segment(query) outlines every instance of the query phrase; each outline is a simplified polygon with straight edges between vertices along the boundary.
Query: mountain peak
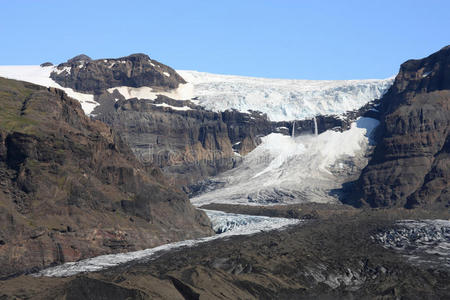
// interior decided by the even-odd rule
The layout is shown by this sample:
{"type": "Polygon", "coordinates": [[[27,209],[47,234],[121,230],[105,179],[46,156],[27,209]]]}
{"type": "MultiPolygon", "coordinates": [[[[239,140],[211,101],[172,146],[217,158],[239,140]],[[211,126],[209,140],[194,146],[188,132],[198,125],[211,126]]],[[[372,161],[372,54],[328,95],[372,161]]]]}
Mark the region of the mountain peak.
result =
{"type": "Polygon", "coordinates": [[[81,55],[78,55],[74,57],[73,58],[68,60],[68,63],[72,63],[88,61],[92,61],[92,59],[88,56],[84,54],[79,54],[81,55]]]}
{"type": "Polygon", "coordinates": [[[77,56],[69,60],[65,63],[59,64],[56,70],[51,73],[51,78],[63,87],[71,88],[77,91],[85,93],[94,93],[98,94],[109,88],[124,86],[133,87],[141,87],[145,86],[159,89],[168,90],[177,88],[179,84],[186,83],[184,79],[173,69],[155,60],[150,59],[148,55],[141,53],[136,53],[125,57],[93,60],[89,57],[83,54],[77,56]]]}

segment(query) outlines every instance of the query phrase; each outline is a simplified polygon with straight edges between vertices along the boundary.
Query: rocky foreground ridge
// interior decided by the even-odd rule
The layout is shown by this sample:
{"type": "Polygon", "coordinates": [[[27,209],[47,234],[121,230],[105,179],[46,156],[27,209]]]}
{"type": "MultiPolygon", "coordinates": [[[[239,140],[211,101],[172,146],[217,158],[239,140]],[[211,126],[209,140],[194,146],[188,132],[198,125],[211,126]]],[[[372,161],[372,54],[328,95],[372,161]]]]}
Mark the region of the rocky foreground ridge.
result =
{"type": "Polygon", "coordinates": [[[137,161],[127,145],[105,123],[90,120],[83,112],[78,101],[70,98],[61,90],[0,78],[0,266],[0,278],[32,269],[107,253],[114,253],[146,248],[173,241],[199,237],[213,233],[208,219],[203,213],[193,208],[184,193],[169,185],[158,168],[148,165],[146,169],[137,161]]]}
{"type": "Polygon", "coordinates": [[[61,278],[52,278],[23,276],[0,283],[0,294],[6,299],[24,298],[45,299],[232,299],[447,299],[450,295],[450,273],[447,266],[421,265],[411,261],[400,252],[386,248],[383,244],[372,238],[375,234],[387,232],[396,226],[392,219],[448,217],[448,213],[437,215],[418,210],[391,209],[386,211],[359,209],[322,209],[318,211],[317,218],[281,231],[261,232],[251,236],[241,236],[204,243],[195,247],[182,248],[162,254],[156,259],[139,261],[96,272],[61,278]]]}
{"type": "Polygon", "coordinates": [[[379,140],[369,165],[364,169],[357,183],[356,190],[353,196],[354,204],[359,206],[366,203],[373,207],[391,207],[395,206],[411,208],[420,206],[425,207],[449,208],[450,204],[450,45],[423,59],[417,60],[410,60],[403,63],[393,85],[381,101],[381,125],[379,131],[379,140]]]}

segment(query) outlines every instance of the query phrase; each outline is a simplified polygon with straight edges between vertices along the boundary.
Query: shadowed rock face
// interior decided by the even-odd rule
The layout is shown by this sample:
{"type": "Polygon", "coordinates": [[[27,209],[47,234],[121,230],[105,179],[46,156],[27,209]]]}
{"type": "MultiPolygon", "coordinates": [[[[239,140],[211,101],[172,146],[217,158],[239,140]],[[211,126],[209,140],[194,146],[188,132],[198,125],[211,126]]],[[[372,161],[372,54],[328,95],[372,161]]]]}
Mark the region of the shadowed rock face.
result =
{"type": "Polygon", "coordinates": [[[400,71],[395,80],[394,84],[382,100],[382,113],[380,132],[381,138],[375,150],[373,158],[363,171],[357,184],[356,205],[361,205],[364,201],[374,207],[404,206],[410,208],[418,206],[435,207],[449,207],[450,201],[450,45],[422,60],[410,60],[401,65],[400,71]]]}
{"type": "Polygon", "coordinates": [[[212,234],[209,221],[203,213],[194,209],[185,194],[166,183],[159,169],[150,165],[145,169],[136,159],[126,144],[104,123],[90,120],[83,112],[78,102],[70,98],[62,91],[21,82],[0,78],[0,172],[0,266],[0,277],[32,269],[107,253],[123,252],[151,247],[172,241],[194,238],[212,234]]]}
{"type": "Polygon", "coordinates": [[[97,118],[113,127],[131,147],[139,160],[147,164],[156,164],[179,185],[187,186],[204,178],[233,167],[241,159],[234,152],[249,152],[259,143],[259,136],[270,133],[274,126],[264,116],[244,114],[231,111],[220,113],[205,110],[187,101],[176,101],[166,97],[160,96],[156,101],[149,101],[133,99],[118,101],[113,111],[101,114],[97,118]],[[174,107],[179,106],[187,106],[192,109],[182,111],[175,110],[169,107],[157,107],[158,103],[165,103],[174,107]],[[246,147],[238,147],[243,140],[246,147]]]}
{"type": "Polygon", "coordinates": [[[120,86],[138,87],[147,86],[155,88],[159,88],[163,90],[177,88],[180,83],[185,83],[184,79],[173,69],[150,58],[144,54],[132,54],[132,55],[115,59],[107,59],[91,60],[87,55],[80,55],[57,66],[57,71],[51,73],[51,78],[63,87],[71,88],[78,91],[98,94],[107,89],[120,86]]]}

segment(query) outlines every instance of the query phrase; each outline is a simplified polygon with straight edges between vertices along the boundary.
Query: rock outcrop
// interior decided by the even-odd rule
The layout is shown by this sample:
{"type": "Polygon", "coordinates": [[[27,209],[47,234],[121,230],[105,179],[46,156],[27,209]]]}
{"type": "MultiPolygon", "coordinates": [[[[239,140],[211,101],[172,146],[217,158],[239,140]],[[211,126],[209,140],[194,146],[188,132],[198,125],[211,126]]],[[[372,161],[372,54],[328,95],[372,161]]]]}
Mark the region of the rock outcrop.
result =
{"type": "Polygon", "coordinates": [[[81,92],[99,94],[107,89],[120,86],[136,87],[148,86],[157,89],[165,90],[170,89],[177,88],[180,83],[185,83],[184,79],[173,69],[150,58],[144,54],[132,54],[132,55],[115,59],[105,59],[93,60],[85,55],[79,55],[59,65],[55,71],[51,73],[51,78],[63,87],[71,88],[81,92]]]}
{"type": "Polygon", "coordinates": [[[172,179],[175,184],[186,185],[202,178],[233,167],[235,157],[228,136],[226,125],[222,122],[219,114],[199,109],[192,109],[180,111],[167,107],[154,105],[162,102],[177,105],[161,95],[155,102],[135,99],[118,101],[113,112],[102,114],[98,119],[106,123],[116,130],[130,146],[137,157],[146,164],[155,164],[163,169],[172,179]]]}
{"type": "Polygon", "coordinates": [[[0,266],[0,278],[28,270],[102,254],[128,251],[151,247],[172,241],[201,237],[213,233],[209,221],[203,212],[196,210],[189,202],[185,194],[168,184],[158,168],[148,164],[145,169],[136,159],[126,144],[105,123],[90,120],[83,112],[78,101],[69,98],[63,91],[0,78],[0,266]]]}
{"type": "Polygon", "coordinates": [[[363,171],[357,183],[352,200],[353,204],[360,205],[367,203],[373,207],[385,207],[400,206],[410,208],[419,206],[426,207],[449,207],[450,203],[450,52],[450,45],[424,59],[416,60],[409,60],[402,65],[393,85],[381,101],[380,111],[382,112],[379,134],[380,138],[371,161],[363,171]]]}

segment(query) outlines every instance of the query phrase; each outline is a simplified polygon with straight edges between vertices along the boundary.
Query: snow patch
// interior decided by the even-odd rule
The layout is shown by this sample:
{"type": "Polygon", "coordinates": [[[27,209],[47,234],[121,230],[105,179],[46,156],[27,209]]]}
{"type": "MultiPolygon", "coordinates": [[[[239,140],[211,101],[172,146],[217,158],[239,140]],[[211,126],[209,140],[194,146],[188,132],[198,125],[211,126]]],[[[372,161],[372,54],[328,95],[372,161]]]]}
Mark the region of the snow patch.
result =
{"type": "MultiPolygon", "coordinates": [[[[45,68],[52,68],[52,71],[56,72],[58,74],[64,73],[65,72],[70,73],[71,71],[71,67],[64,67],[60,69],[59,68],[50,66],[51,67],[42,67],[45,68]]],[[[37,67],[36,65],[35,67],[37,67]]]]}
{"type": "Polygon", "coordinates": [[[54,66],[43,67],[37,66],[0,66],[0,76],[11,79],[24,81],[43,86],[57,88],[65,91],[69,97],[71,97],[79,101],[84,111],[89,116],[94,109],[94,108],[99,105],[94,99],[94,95],[77,92],[69,88],[64,88],[50,78],[50,74],[54,71],[59,74],[65,71],[70,73],[70,67],[65,67],[61,70],[59,70],[54,66]]]}
{"type": "Polygon", "coordinates": [[[174,110],[183,111],[191,110],[191,108],[187,106],[179,107],[173,106],[165,103],[162,103],[158,104],[152,104],[155,106],[162,107],[166,107],[170,108],[174,110]]]}
{"type": "Polygon", "coordinates": [[[168,91],[157,91],[150,87],[141,87],[137,88],[125,86],[114,87],[107,90],[109,93],[113,93],[115,89],[126,98],[124,99],[129,99],[133,98],[155,100],[158,95],[163,95],[175,100],[188,100],[192,98],[193,90],[193,85],[188,83],[186,84],[180,84],[178,88],[168,91]]]}
{"type": "Polygon", "coordinates": [[[424,78],[428,76],[433,72],[431,71],[427,72],[425,72],[422,76],[422,78],[424,78]]]}
{"type": "Polygon", "coordinates": [[[135,98],[142,99],[155,100],[157,97],[157,93],[154,93],[152,88],[150,87],[143,87],[137,88],[125,86],[119,86],[121,87],[116,87],[107,89],[108,92],[112,94],[115,91],[119,92],[119,93],[127,99],[135,98]]]}

